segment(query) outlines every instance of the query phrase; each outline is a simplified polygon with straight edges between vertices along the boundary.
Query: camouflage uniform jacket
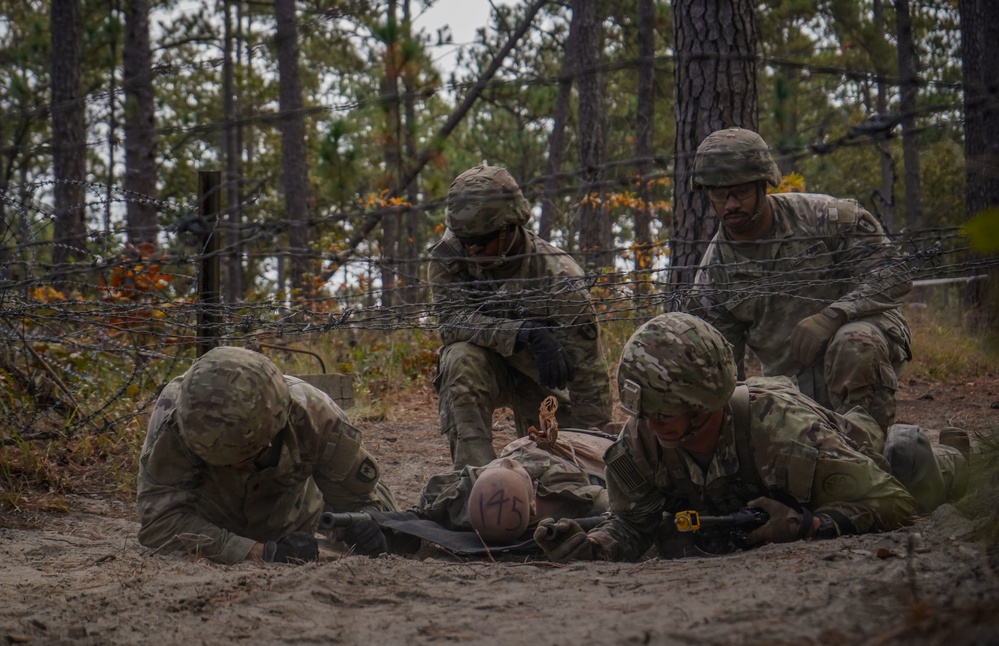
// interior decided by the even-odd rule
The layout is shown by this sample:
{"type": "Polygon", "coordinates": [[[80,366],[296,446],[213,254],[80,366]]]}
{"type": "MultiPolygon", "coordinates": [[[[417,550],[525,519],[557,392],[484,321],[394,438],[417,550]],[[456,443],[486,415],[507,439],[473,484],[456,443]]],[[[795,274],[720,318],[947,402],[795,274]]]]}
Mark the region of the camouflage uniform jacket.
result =
{"type": "Polygon", "coordinates": [[[753,242],[732,242],[722,226],[710,244],[702,260],[695,280],[694,299],[687,310],[713,325],[733,344],[741,375],[744,350],[747,344],[761,361],[765,375],[796,375],[802,367],[793,359],[788,339],[796,323],[828,307],[851,321],[867,319],[876,325],[908,355],[910,338],[908,327],[901,313],[899,299],[911,290],[910,270],[875,218],[853,201],[822,195],[793,193],[768,195],[774,218],[771,237],[753,242]],[[751,257],[739,251],[747,245],[761,245],[751,257]]]}
{"type": "MultiPolygon", "coordinates": [[[[576,376],[568,386],[571,401],[602,408],[609,421],[611,406],[607,367],[602,353],[596,316],[582,269],[569,255],[526,229],[520,228],[525,236],[525,249],[514,274],[509,277],[498,277],[469,258],[457,238],[449,231],[432,248],[428,276],[441,339],[444,345],[465,341],[489,349],[510,360],[521,359],[522,352],[515,358],[517,333],[524,321],[530,320],[552,326],[552,332],[575,362],[576,376]]],[[[536,368],[530,362],[516,361],[516,368],[538,381],[536,368]]]]}
{"type": "MultiPolygon", "coordinates": [[[[561,509],[553,516],[575,518],[597,516],[607,511],[608,503],[603,474],[579,466],[568,460],[555,455],[541,448],[530,438],[524,437],[508,444],[494,463],[508,457],[522,465],[531,477],[538,498],[548,500],[561,509]]],[[[479,474],[493,463],[482,466],[468,466],[459,471],[436,475],[430,478],[422,493],[418,507],[424,516],[453,530],[471,530],[467,509],[468,497],[479,474]]],[[[531,517],[532,524],[540,519],[531,517]]]]}
{"type": "Polygon", "coordinates": [[[248,468],[208,466],[187,448],[179,434],[175,406],[182,378],[178,377],[166,386],[156,402],[140,458],[138,490],[139,541],[147,547],[179,551],[187,549],[217,562],[228,563],[243,561],[255,542],[274,540],[293,531],[314,531],[322,511],[364,511],[385,509],[375,492],[379,474],[377,462],[361,447],[361,433],[348,422],[343,412],[327,395],[295,377],[285,376],[292,396],[288,423],[272,442],[269,452],[248,468]]]}
{"type": "MultiPolygon", "coordinates": [[[[754,464],[740,468],[740,454],[731,404],[726,407],[719,443],[707,469],[702,469],[686,451],[661,448],[643,422],[632,416],[616,443],[606,452],[608,488],[612,517],[590,533],[611,560],[636,560],[650,547],[662,522],[676,512],[691,508],[705,515],[733,513],[761,495],[830,515],[844,534],[896,529],[916,514],[915,502],[901,484],[880,468],[846,437],[851,422],[802,395],[787,378],[755,378],[749,380],[749,437],[746,446],[754,464]]],[[[877,429],[875,421],[865,415],[872,432],[877,429]]]]}

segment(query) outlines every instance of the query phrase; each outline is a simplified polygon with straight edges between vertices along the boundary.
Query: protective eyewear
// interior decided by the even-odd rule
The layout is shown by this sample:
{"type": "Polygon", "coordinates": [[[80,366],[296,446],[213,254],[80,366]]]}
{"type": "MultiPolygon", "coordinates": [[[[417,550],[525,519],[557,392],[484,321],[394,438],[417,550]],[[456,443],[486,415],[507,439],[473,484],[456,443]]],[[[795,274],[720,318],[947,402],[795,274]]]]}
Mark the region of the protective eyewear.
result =
{"type": "Polygon", "coordinates": [[[467,237],[465,236],[457,236],[462,245],[466,247],[484,247],[497,238],[507,229],[505,227],[483,235],[467,237]]]}
{"type": "Polygon", "coordinates": [[[723,203],[727,201],[730,196],[734,196],[736,200],[741,201],[749,198],[755,195],[757,188],[755,183],[750,183],[734,186],[706,188],[707,195],[712,202],[723,203]]]}

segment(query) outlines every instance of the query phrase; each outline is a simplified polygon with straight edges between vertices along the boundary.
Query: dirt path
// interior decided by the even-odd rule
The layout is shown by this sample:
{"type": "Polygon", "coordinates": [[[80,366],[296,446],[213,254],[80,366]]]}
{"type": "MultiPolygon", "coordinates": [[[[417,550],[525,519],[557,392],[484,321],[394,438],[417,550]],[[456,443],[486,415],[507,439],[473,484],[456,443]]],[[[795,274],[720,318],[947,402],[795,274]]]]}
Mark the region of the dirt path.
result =
{"type": "MultiPolygon", "coordinates": [[[[128,501],[81,496],[71,499],[73,513],[0,515],[0,638],[10,643],[57,644],[209,643],[436,644],[577,644],[582,643],[651,644],[932,644],[999,643],[999,553],[991,559],[972,538],[975,524],[948,505],[910,528],[885,534],[773,546],[728,556],[628,564],[580,563],[561,566],[535,561],[463,560],[436,550],[423,550],[420,558],[385,556],[375,559],[342,555],[326,545],[319,562],[299,567],[244,564],[228,567],[152,554],[137,545],[134,508],[128,501]]],[[[431,393],[422,390],[397,403],[389,420],[360,421],[369,447],[381,461],[386,479],[404,505],[413,504],[427,476],[448,468],[446,443],[436,430],[435,403],[431,393]]],[[[900,394],[900,420],[935,426],[958,423],[974,430],[999,429],[999,379],[989,378],[974,384],[906,384],[900,394]]],[[[514,438],[508,421],[501,417],[497,445],[514,438]]]]}

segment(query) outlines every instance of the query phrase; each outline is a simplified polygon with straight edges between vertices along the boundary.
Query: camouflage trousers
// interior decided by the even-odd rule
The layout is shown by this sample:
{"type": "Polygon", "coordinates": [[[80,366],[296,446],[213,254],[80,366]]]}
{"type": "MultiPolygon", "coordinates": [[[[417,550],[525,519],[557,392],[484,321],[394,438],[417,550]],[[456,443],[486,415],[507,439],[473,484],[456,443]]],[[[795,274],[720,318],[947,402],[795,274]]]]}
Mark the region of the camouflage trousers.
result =
{"type": "Polygon", "coordinates": [[[826,348],[823,360],[798,375],[797,381],[800,390],[824,406],[840,413],[844,413],[859,405],[872,416],[885,434],[894,421],[896,411],[895,396],[899,376],[908,358],[907,349],[894,340],[889,338],[881,328],[869,321],[856,321],[845,324],[836,331],[826,348]]]}
{"type": "MultiPolygon", "coordinates": [[[[459,470],[466,466],[481,466],[497,458],[492,439],[492,417],[495,409],[506,406],[514,411],[517,437],[525,436],[530,426],[539,427],[539,410],[541,402],[550,394],[560,400],[556,416],[559,427],[570,428],[600,427],[609,420],[603,407],[584,404],[574,406],[566,391],[553,391],[539,385],[531,375],[536,374],[532,356],[528,350],[519,351],[509,357],[504,357],[492,350],[466,342],[458,342],[442,347],[434,383],[438,396],[440,431],[448,436],[453,468],[459,470]]],[[[581,385],[573,382],[573,389],[581,385]]]]}

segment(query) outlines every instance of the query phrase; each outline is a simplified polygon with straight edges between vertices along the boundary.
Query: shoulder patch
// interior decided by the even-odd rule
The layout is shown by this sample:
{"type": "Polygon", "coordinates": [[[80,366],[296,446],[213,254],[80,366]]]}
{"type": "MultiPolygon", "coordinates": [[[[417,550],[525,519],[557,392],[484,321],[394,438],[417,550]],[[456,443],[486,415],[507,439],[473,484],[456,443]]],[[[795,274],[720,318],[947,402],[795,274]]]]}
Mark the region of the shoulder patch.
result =
{"type": "Polygon", "coordinates": [[[879,224],[871,214],[865,212],[861,214],[856,223],[856,228],[863,233],[872,234],[876,234],[881,232],[881,228],[879,224]]]}
{"type": "Polygon", "coordinates": [[[832,199],[827,207],[827,217],[830,222],[835,222],[844,225],[853,225],[857,217],[858,206],[857,203],[851,200],[839,199],[832,199]]]}
{"type": "Polygon", "coordinates": [[[375,481],[378,477],[378,468],[372,458],[366,457],[359,466],[356,473],[356,479],[361,482],[368,483],[375,481]]]}
{"type": "Polygon", "coordinates": [[[605,454],[604,459],[608,469],[612,471],[629,493],[637,490],[648,483],[638,468],[634,460],[620,441],[612,445],[605,454]]]}
{"type": "Polygon", "coordinates": [[[446,236],[431,247],[431,257],[447,262],[460,258],[464,256],[464,251],[455,237],[451,236],[446,236]]]}

